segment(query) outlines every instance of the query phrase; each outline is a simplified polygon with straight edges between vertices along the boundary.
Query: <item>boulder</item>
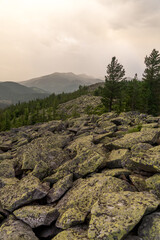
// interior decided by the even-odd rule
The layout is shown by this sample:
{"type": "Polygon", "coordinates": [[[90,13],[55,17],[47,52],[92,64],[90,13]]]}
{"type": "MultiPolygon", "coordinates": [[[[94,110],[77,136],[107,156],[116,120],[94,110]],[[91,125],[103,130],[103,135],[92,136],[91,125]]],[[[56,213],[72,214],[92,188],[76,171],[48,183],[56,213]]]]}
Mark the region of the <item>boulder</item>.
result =
{"type": "Polygon", "coordinates": [[[126,236],[136,225],[141,219],[143,215],[153,211],[157,208],[159,204],[159,200],[157,199],[155,195],[149,193],[135,192],[121,192],[117,193],[116,192],[112,193],[108,193],[101,195],[98,201],[93,205],[91,212],[91,219],[89,225],[88,235],[89,239],[103,239],[101,240],[108,239],[113,240],[115,239],[120,240],[126,236]]]}
{"type": "Polygon", "coordinates": [[[107,193],[117,191],[135,191],[135,188],[125,181],[112,177],[106,176],[103,174],[95,174],[94,176],[87,179],[80,179],[75,182],[73,187],[66,193],[58,203],[56,207],[60,213],[60,215],[55,225],[59,228],[66,229],[79,223],[83,223],[84,222],[86,217],[90,211],[93,205],[98,199],[101,194],[105,192],[107,193]]]}
{"type": "Polygon", "coordinates": [[[73,174],[70,174],[65,177],[61,179],[56,183],[53,186],[50,190],[47,196],[47,201],[48,203],[52,203],[58,200],[68,189],[72,187],[73,183],[73,174]]]}
{"type": "Polygon", "coordinates": [[[153,176],[146,179],[145,183],[148,189],[148,190],[152,190],[152,193],[153,191],[155,195],[156,194],[159,198],[160,196],[160,174],[154,174],[153,176]]]}
{"type": "MultiPolygon", "coordinates": [[[[140,152],[140,153],[130,158],[129,161],[131,168],[136,169],[136,168],[142,170],[150,172],[160,172],[160,160],[159,162],[160,156],[160,146],[156,146],[158,147],[154,147],[150,148],[144,152],[140,152]]],[[[128,166],[126,165],[125,165],[126,167],[128,166]]]]}
{"type": "Polygon", "coordinates": [[[64,231],[63,231],[54,237],[52,240],[63,240],[61,239],[66,240],[88,240],[87,234],[87,230],[83,227],[74,227],[69,229],[68,229],[64,231]]]}
{"type": "Polygon", "coordinates": [[[156,212],[154,213],[153,213],[144,217],[142,220],[142,222],[139,227],[138,229],[138,233],[139,237],[140,237],[144,240],[160,240],[160,212],[156,212]]]}
{"type": "Polygon", "coordinates": [[[52,183],[56,182],[60,179],[69,174],[73,173],[75,178],[79,178],[84,176],[90,173],[95,172],[102,168],[106,165],[107,161],[107,157],[106,153],[101,145],[94,145],[92,142],[92,136],[88,136],[86,137],[80,137],[78,138],[67,147],[67,150],[71,152],[69,153],[74,156],[76,156],[71,160],[66,162],[60,166],[54,174],[44,179],[44,181],[48,181],[52,183]]]}
{"type": "Polygon", "coordinates": [[[147,190],[147,186],[145,181],[146,179],[147,178],[140,175],[136,174],[133,175],[130,175],[129,177],[132,183],[136,188],[137,190],[141,192],[142,191],[146,191],[147,190]]]}
{"type": "Polygon", "coordinates": [[[127,157],[128,159],[129,154],[129,150],[127,149],[120,149],[116,150],[112,150],[107,161],[106,167],[111,168],[120,168],[124,165],[123,162],[126,161],[127,157]]]}
{"type": "Polygon", "coordinates": [[[8,178],[12,178],[15,177],[15,167],[16,163],[15,159],[11,159],[9,160],[4,160],[1,162],[0,163],[0,177],[8,178]]]}
{"type": "Polygon", "coordinates": [[[101,172],[106,176],[118,177],[118,176],[122,175],[129,176],[131,173],[131,171],[127,169],[119,168],[115,168],[117,169],[107,169],[106,171],[106,169],[101,172]]]}
{"type": "Polygon", "coordinates": [[[138,143],[144,143],[155,144],[158,140],[160,136],[160,128],[154,129],[150,128],[146,128],[140,132],[135,132],[127,134],[123,137],[108,144],[107,145],[106,147],[110,149],[128,148],[130,148],[134,145],[138,143]]]}
{"type": "Polygon", "coordinates": [[[0,180],[0,188],[2,188],[7,185],[12,185],[20,183],[19,182],[19,180],[18,179],[14,177],[10,178],[5,178],[1,177],[0,180]]]}
{"type": "Polygon", "coordinates": [[[35,235],[31,228],[26,224],[21,221],[14,218],[14,217],[11,216],[1,225],[0,230],[0,240],[38,240],[38,239],[35,235]]]}
{"type": "Polygon", "coordinates": [[[54,208],[56,207],[39,205],[34,205],[32,206],[26,206],[14,211],[13,214],[20,220],[24,222],[30,226],[31,228],[35,228],[42,225],[49,225],[54,221],[56,220],[58,216],[58,211],[54,208]]]}
{"type": "Polygon", "coordinates": [[[68,144],[69,140],[70,142],[70,137],[66,135],[52,134],[52,136],[46,137],[40,137],[34,140],[30,143],[18,149],[17,154],[17,159],[22,165],[22,169],[25,170],[33,170],[39,161],[42,161],[46,163],[51,171],[52,171],[62,164],[64,162],[69,159],[67,152],[61,150],[68,144]]]}
{"type": "Polygon", "coordinates": [[[31,174],[36,177],[40,179],[41,180],[48,175],[49,171],[49,166],[44,161],[40,160],[35,166],[31,174]]]}
{"type": "Polygon", "coordinates": [[[22,180],[17,183],[16,183],[13,185],[7,185],[0,189],[0,199],[3,209],[5,209],[9,211],[13,211],[18,208],[31,202],[44,198],[47,194],[49,190],[49,187],[42,185],[38,178],[29,175],[25,177],[22,180]]]}

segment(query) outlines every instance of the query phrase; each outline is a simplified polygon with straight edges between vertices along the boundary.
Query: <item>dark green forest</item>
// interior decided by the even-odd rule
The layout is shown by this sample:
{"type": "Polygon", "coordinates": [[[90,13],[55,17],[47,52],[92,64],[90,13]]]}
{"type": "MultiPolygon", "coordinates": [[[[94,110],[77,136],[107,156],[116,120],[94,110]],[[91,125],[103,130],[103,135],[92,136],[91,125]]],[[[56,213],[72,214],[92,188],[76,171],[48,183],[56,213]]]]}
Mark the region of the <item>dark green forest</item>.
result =
{"type": "MultiPolygon", "coordinates": [[[[160,115],[160,53],[154,49],[149,56],[146,56],[144,61],[146,66],[143,76],[142,81],[138,80],[137,74],[136,73],[132,80],[127,81],[125,77],[125,69],[118,61],[115,56],[112,58],[111,63],[107,65],[105,80],[105,84],[104,88],[100,87],[92,93],[96,96],[102,96],[102,105],[98,107],[102,110],[98,112],[101,113],[111,111],[121,112],[128,111],[138,111],[144,113],[151,114],[155,116],[160,115]]],[[[4,110],[0,109],[0,131],[4,131],[13,128],[15,128],[26,125],[30,125],[41,122],[46,122],[52,120],[66,119],[67,117],[64,113],[59,114],[57,111],[58,105],[77,98],[88,93],[88,87],[84,87],[80,86],[78,90],[72,93],[63,93],[57,95],[53,94],[48,97],[44,99],[39,99],[31,101],[27,103],[19,103],[15,105],[12,105],[4,110]]]]}

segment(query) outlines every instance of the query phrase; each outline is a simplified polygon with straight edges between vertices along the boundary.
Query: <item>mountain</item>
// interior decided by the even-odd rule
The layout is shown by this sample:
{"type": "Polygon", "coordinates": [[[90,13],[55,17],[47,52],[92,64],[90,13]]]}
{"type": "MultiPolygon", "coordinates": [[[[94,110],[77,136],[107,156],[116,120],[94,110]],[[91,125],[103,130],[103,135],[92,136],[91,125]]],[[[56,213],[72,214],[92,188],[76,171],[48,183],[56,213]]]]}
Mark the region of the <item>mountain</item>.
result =
{"type": "Polygon", "coordinates": [[[36,89],[27,87],[15,82],[0,82],[0,107],[2,108],[7,106],[11,104],[15,104],[19,102],[22,102],[32,100],[34,99],[47,97],[50,94],[42,90],[37,88],[36,89]]]}
{"type": "Polygon", "coordinates": [[[72,92],[78,89],[79,85],[90,85],[99,82],[103,82],[103,81],[97,78],[94,78],[84,74],[81,74],[77,75],[71,72],[67,73],[61,73],[55,72],[55,73],[48,75],[21,82],[22,85],[29,87],[35,87],[40,88],[48,92],[52,93],[56,93],[56,94],[64,92],[72,92]]]}

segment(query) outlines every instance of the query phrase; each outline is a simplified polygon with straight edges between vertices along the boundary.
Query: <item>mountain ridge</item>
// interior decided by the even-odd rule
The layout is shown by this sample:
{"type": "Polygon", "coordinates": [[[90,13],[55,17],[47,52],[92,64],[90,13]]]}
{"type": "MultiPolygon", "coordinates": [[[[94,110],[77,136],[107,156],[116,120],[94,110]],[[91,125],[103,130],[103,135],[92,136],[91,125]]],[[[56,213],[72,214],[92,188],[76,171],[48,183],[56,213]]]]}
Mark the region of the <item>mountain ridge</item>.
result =
{"type": "Polygon", "coordinates": [[[79,85],[88,85],[93,84],[99,82],[103,82],[103,80],[89,76],[85,74],[78,74],[78,75],[71,72],[63,73],[56,72],[51,74],[50,74],[39,77],[34,78],[24,81],[20,82],[22,85],[30,87],[37,87],[49,92],[52,93],[58,94],[63,92],[67,93],[68,92],[72,92],[78,89],[79,85]]]}

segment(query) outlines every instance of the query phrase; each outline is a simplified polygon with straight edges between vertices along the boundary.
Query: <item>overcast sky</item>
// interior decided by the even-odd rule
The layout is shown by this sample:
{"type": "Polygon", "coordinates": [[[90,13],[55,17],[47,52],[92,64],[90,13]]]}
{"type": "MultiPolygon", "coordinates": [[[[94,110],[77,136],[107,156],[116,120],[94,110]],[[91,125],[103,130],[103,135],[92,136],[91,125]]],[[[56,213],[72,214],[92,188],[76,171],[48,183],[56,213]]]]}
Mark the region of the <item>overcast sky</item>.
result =
{"type": "Polygon", "coordinates": [[[126,75],[132,77],[136,72],[140,78],[144,70],[144,57],[150,54],[153,48],[160,50],[160,0],[0,0],[0,81],[10,80],[15,81],[20,81],[56,72],[65,72],[84,73],[98,77],[104,77],[106,71],[106,67],[111,60],[112,56],[116,56],[121,64],[123,65],[126,71],[126,75]]]}

